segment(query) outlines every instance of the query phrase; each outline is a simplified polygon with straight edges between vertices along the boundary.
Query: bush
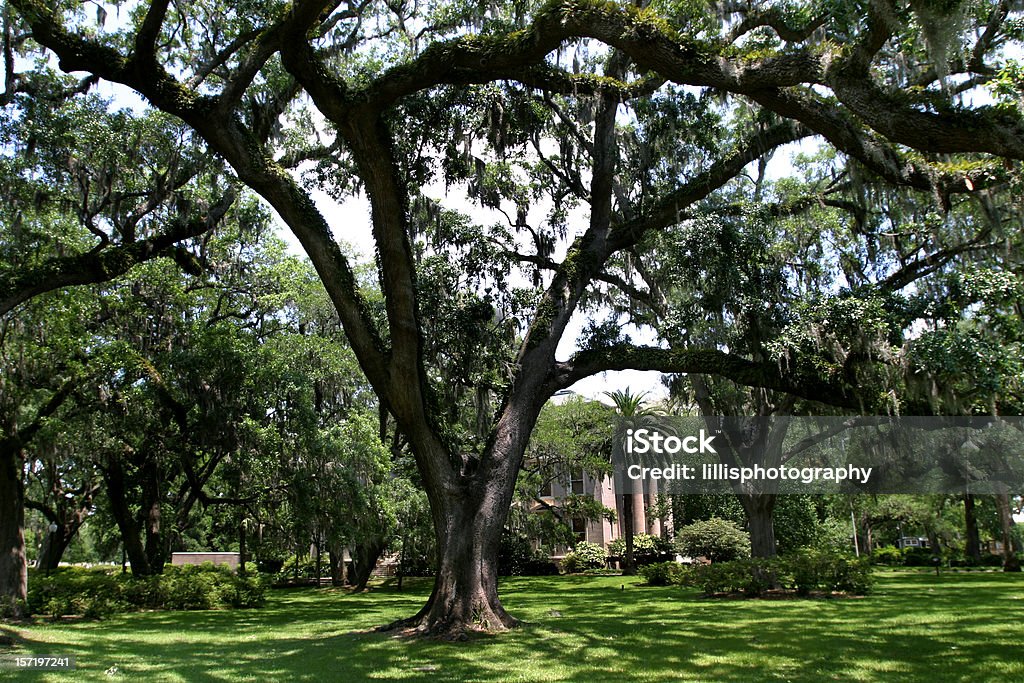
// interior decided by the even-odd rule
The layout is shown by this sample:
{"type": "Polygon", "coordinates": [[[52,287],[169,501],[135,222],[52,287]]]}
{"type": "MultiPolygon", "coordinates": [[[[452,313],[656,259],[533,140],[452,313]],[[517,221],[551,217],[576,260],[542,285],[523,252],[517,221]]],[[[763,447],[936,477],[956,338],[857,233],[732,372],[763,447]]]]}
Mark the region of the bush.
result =
{"type": "Polygon", "coordinates": [[[765,558],[751,559],[750,558],[697,566],[694,572],[694,584],[702,589],[707,596],[719,593],[742,593],[751,597],[760,596],[774,585],[778,568],[778,560],[765,558]]]}
{"type": "Polygon", "coordinates": [[[811,591],[838,592],[861,595],[868,593],[873,583],[872,565],[870,558],[856,558],[843,554],[810,551],[792,556],[784,561],[783,570],[788,577],[790,584],[799,595],[808,595],[811,591]]]}
{"type": "Polygon", "coordinates": [[[817,551],[808,551],[782,558],[753,558],[686,567],[675,563],[662,563],[643,568],[639,571],[649,585],[680,585],[700,588],[706,595],[740,593],[753,597],[761,595],[775,586],[791,589],[803,597],[815,591],[838,592],[859,595],[868,593],[873,582],[871,561],[840,554],[817,551]]]}
{"type": "Polygon", "coordinates": [[[536,557],[527,562],[523,569],[522,576],[550,576],[559,574],[559,569],[558,565],[543,553],[539,553],[536,557]]]}
{"type": "Polygon", "coordinates": [[[562,561],[561,570],[566,573],[578,573],[590,570],[604,568],[607,563],[606,554],[604,548],[598,544],[585,541],[579,541],[573,550],[566,554],[562,561]]]}
{"type": "Polygon", "coordinates": [[[913,567],[930,567],[934,566],[933,558],[934,554],[932,550],[928,548],[910,547],[903,549],[903,562],[904,566],[913,567]]]}
{"type": "Polygon", "coordinates": [[[58,569],[49,576],[34,575],[29,584],[28,604],[31,611],[56,617],[72,614],[80,614],[90,618],[100,618],[115,613],[145,609],[190,610],[230,607],[243,608],[262,606],[265,600],[266,583],[258,576],[239,576],[224,567],[215,567],[209,563],[199,566],[166,566],[163,574],[144,577],[138,577],[104,570],[73,568],[58,569]]]}
{"type": "MultiPolygon", "coordinates": [[[[645,533],[640,533],[633,536],[634,561],[639,566],[648,565],[662,560],[664,555],[669,554],[672,549],[672,543],[662,538],[645,533]]],[[[624,557],[626,549],[625,538],[620,537],[610,543],[608,549],[610,555],[624,557]]]]}
{"type": "Polygon", "coordinates": [[[886,546],[875,549],[871,556],[872,561],[876,564],[888,566],[899,566],[903,564],[903,554],[901,550],[894,546],[886,546]]]}
{"type": "Polygon", "coordinates": [[[498,563],[500,576],[535,576],[554,575],[558,574],[558,567],[545,553],[533,549],[532,544],[526,537],[509,534],[504,534],[500,541],[498,563]]]}
{"type": "Polygon", "coordinates": [[[73,614],[88,614],[95,617],[104,616],[114,611],[121,611],[128,606],[123,596],[122,585],[123,581],[118,576],[106,572],[75,568],[63,568],[54,571],[48,576],[42,576],[35,572],[29,579],[28,606],[32,613],[43,613],[58,617],[73,614]]]}
{"type": "Polygon", "coordinates": [[[717,518],[712,518],[704,521],[699,521],[681,528],[676,536],[676,548],[678,552],[691,557],[704,557],[713,563],[735,560],[750,557],[750,536],[733,522],[717,518]]]}
{"type": "Polygon", "coordinates": [[[670,561],[652,564],[641,567],[638,571],[640,576],[645,579],[647,584],[653,586],[686,585],[693,585],[693,567],[670,561]]]}

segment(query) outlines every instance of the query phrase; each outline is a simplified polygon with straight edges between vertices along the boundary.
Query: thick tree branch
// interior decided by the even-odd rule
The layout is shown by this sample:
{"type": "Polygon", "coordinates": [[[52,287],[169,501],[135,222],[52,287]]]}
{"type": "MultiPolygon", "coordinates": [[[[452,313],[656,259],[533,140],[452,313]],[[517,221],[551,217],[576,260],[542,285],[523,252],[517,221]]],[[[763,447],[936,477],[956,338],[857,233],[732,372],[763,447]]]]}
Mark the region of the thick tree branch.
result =
{"type": "MultiPolygon", "coordinates": [[[[371,383],[385,396],[387,381],[382,342],[357,286],[354,273],[331,234],[329,227],[311,199],[285,170],[271,160],[262,143],[241,125],[235,114],[219,110],[216,98],[202,96],[178,82],[159,65],[144,64],[128,59],[113,49],[69,32],[47,4],[31,0],[11,0],[32,26],[34,38],[57,55],[61,68],[67,71],[87,71],[108,80],[129,86],[146,97],[158,108],[182,119],[196,130],[237,172],[240,179],[260,194],[275,208],[303,245],[341,317],[346,335],[371,383]]],[[[281,36],[304,41],[306,28],[285,22],[281,36]]],[[[317,10],[309,2],[296,6],[295,14],[301,22],[310,11],[315,16],[327,6],[320,2],[317,10]]]]}
{"type": "Polygon", "coordinates": [[[686,211],[695,203],[703,199],[738,175],[745,166],[771,150],[788,143],[796,141],[811,134],[811,130],[790,121],[786,121],[766,130],[753,134],[735,150],[714,163],[705,171],[695,176],[666,197],[645,214],[615,227],[609,239],[610,253],[627,248],[637,243],[647,232],[664,228],[676,224],[686,217],[686,211]]]}
{"type": "Polygon", "coordinates": [[[558,371],[549,385],[552,391],[567,388],[579,380],[601,372],[613,370],[654,370],[666,372],[715,375],[729,379],[741,385],[782,391],[799,397],[835,406],[859,409],[864,405],[848,388],[813,377],[798,376],[790,372],[785,372],[774,362],[756,362],[715,349],[670,349],[624,345],[579,351],[567,362],[559,363],[558,371]]]}
{"type": "Polygon", "coordinates": [[[135,38],[135,56],[141,59],[156,61],[156,42],[163,25],[170,2],[166,0],[152,0],[135,38]]]}
{"type": "Polygon", "coordinates": [[[987,183],[988,168],[953,175],[940,173],[925,165],[912,162],[891,145],[865,130],[836,107],[807,91],[788,89],[756,91],[750,95],[751,99],[786,117],[800,122],[824,137],[838,150],[857,160],[877,175],[894,184],[932,192],[946,198],[949,194],[968,192],[987,183]]]}
{"type": "Polygon", "coordinates": [[[28,424],[0,438],[0,454],[10,454],[17,453],[29,443],[43,426],[47,418],[51,417],[71,395],[78,383],[74,381],[67,381],[57,389],[39,409],[28,424]]]}
{"type": "Polygon", "coordinates": [[[730,30],[724,42],[731,44],[754,29],[762,27],[769,27],[783,40],[789,42],[801,42],[808,38],[829,19],[829,14],[822,14],[803,25],[795,25],[791,24],[783,11],[777,7],[767,7],[763,9],[746,12],[743,20],[730,30]]]}
{"type": "Polygon", "coordinates": [[[0,315],[5,314],[21,303],[39,294],[69,286],[107,282],[127,272],[136,265],[158,257],[171,256],[187,271],[198,274],[198,266],[187,252],[175,248],[181,241],[198,236],[214,228],[223,218],[234,199],[234,193],[227,193],[205,218],[175,224],[165,232],[157,236],[78,255],[51,259],[36,267],[13,269],[0,274],[0,315]]]}

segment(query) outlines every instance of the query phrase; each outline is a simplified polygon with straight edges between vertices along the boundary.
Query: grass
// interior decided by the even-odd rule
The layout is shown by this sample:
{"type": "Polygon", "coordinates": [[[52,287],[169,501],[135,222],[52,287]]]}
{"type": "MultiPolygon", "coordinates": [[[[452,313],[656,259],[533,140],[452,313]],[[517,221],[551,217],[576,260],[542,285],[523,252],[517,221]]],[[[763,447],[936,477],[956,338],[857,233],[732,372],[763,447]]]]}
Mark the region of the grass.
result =
{"type": "Polygon", "coordinates": [[[266,607],[260,610],[134,613],[94,622],[39,623],[1,630],[17,639],[19,653],[42,655],[76,655],[78,668],[73,674],[18,672],[26,680],[263,681],[267,680],[412,681],[617,681],[621,680],[784,681],[951,681],[1024,680],[1024,658],[1018,617],[1024,602],[1024,576],[995,573],[960,574],[882,573],[874,594],[864,599],[774,600],[705,599],[677,588],[650,588],[623,577],[563,577],[508,579],[502,583],[503,600],[512,613],[530,623],[509,633],[456,643],[402,639],[366,630],[417,610],[429,589],[422,582],[401,593],[388,586],[358,595],[328,588],[273,591],[266,607]]]}

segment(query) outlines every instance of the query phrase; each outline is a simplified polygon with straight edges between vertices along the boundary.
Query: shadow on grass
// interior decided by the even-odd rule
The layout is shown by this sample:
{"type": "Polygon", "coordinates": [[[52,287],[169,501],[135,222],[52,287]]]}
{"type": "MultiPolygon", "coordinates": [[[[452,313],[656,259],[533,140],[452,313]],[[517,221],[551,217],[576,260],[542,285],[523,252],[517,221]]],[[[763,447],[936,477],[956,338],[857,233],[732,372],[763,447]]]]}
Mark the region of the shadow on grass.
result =
{"type": "MultiPolygon", "coordinates": [[[[873,596],[860,600],[830,599],[777,601],[704,599],[691,591],[636,586],[636,579],[617,577],[552,577],[504,580],[503,600],[511,612],[528,623],[520,630],[462,643],[401,639],[367,630],[418,610],[429,593],[429,582],[414,583],[401,593],[387,586],[359,594],[316,588],[273,591],[266,607],[259,610],[128,614],[104,621],[14,627],[27,653],[77,655],[79,667],[74,679],[106,680],[103,672],[114,666],[123,678],[195,681],[258,680],[604,681],[613,680],[1023,680],[1016,614],[1024,596],[1024,579],[999,574],[936,576],[885,575],[873,596]]],[[[48,673],[37,680],[62,680],[48,673]]]]}

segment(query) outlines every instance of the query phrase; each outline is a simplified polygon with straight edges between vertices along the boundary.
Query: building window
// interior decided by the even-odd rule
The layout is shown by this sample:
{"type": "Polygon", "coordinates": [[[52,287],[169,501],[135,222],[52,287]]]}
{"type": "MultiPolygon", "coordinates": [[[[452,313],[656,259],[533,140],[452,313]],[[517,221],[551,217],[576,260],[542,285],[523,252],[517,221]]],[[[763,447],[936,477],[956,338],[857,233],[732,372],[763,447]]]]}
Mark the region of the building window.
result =
{"type": "Polygon", "coordinates": [[[582,470],[577,470],[570,473],[570,482],[569,491],[575,495],[580,495],[584,494],[584,482],[582,470]]]}
{"type": "Polygon", "coordinates": [[[571,521],[572,529],[575,541],[578,542],[587,540],[587,523],[585,519],[579,518],[573,518],[571,521]]]}

